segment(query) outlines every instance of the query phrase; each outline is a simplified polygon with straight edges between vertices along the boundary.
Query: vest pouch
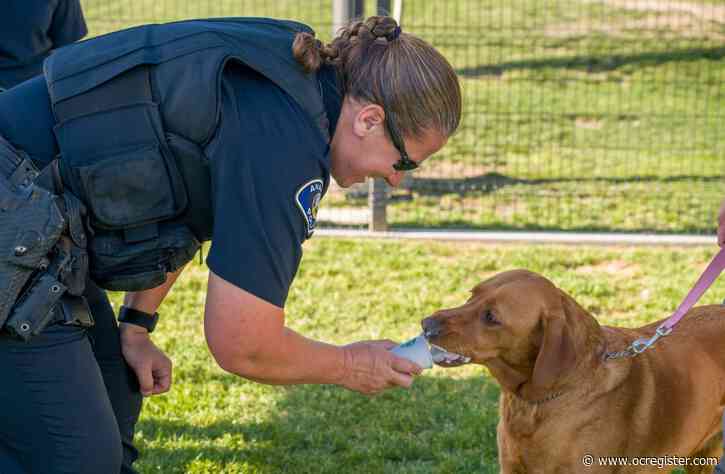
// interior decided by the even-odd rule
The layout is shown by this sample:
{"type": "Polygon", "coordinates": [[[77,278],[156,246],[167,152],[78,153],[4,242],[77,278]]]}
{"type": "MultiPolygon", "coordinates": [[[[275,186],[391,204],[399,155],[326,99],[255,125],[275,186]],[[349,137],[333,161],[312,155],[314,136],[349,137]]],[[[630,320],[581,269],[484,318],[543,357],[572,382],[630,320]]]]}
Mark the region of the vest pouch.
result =
{"type": "Polygon", "coordinates": [[[114,291],[139,291],[157,287],[165,281],[167,273],[175,271],[191,260],[201,245],[186,225],[176,222],[163,222],[158,224],[159,228],[156,237],[141,241],[129,243],[124,231],[97,230],[88,245],[90,261],[90,277],[102,288],[114,291]]]}
{"type": "Polygon", "coordinates": [[[173,218],[181,214],[187,206],[187,196],[182,178],[166,142],[162,130],[157,104],[146,102],[140,102],[75,117],[56,126],[55,131],[62,154],[60,165],[64,183],[88,206],[91,226],[95,229],[114,230],[143,225],[173,218]]]}
{"type": "Polygon", "coordinates": [[[159,147],[155,145],[151,145],[122,152],[106,157],[93,165],[77,167],[77,174],[85,200],[91,210],[92,222],[97,227],[115,229],[152,222],[173,217],[177,213],[173,192],[159,147]]]}

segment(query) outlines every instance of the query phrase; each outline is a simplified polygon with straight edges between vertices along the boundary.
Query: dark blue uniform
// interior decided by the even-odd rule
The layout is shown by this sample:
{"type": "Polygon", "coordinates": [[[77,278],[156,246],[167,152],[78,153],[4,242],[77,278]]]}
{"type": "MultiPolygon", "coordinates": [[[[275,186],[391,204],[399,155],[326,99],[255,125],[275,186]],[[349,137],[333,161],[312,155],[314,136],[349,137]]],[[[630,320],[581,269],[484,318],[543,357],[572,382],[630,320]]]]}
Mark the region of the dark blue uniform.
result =
{"type": "MultiPolygon", "coordinates": [[[[283,306],[302,255],[301,244],[313,230],[315,216],[309,221],[305,215],[307,211],[303,196],[296,196],[309,188],[315,195],[318,182],[322,193],[327,189],[330,175],[326,144],[319,139],[319,134],[298,104],[273,83],[247,68],[235,67],[229,71],[225,85],[221,124],[218,135],[206,151],[211,161],[215,222],[211,249],[207,261],[211,270],[229,282],[277,306],[283,306]]],[[[323,97],[326,101],[330,123],[335,123],[339,114],[340,101],[332,71],[322,72],[323,97]]]]}
{"type": "MultiPolygon", "coordinates": [[[[329,149],[307,114],[284,91],[252,69],[239,64],[228,67],[222,83],[221,120],[214,139],[205,148],[211,167],[213,207],[215,215],[211,249],[207,262],[212,271],[235,285],[277,306],[283,306],[302,255],[301,245],[314,231],[316,207],[329,184],[329,149]]],[[[133,472],[131,464],[138,455],[131,443],[141,401],[136,378],[123,361],[114,314],[103,291],[91,283],[86,293],[97,325],[89,331],[54,324],[26,345],[0,334],[0,445],[0,473],[111,473],[123,463],[122,472],[133,472]]],[[[0,95],[0,133],[17,147],[26,151],[42,167],[58,152],[52,130],[53,122],[45,83],[38,77],[0,95]]],[[[318,76],[332,135],[342,103],[332,69],[323,69],[318,76]]]]}
{"type": "Polygon", "coordinates": [[[0,89],[6,89],[25,80],[41,73],[43,60],[49,55],[52,50],[74,42],[86,35],[87,30],[79,0],[11,0],[3,4],[3,12],[0,16],[0,89]]]}

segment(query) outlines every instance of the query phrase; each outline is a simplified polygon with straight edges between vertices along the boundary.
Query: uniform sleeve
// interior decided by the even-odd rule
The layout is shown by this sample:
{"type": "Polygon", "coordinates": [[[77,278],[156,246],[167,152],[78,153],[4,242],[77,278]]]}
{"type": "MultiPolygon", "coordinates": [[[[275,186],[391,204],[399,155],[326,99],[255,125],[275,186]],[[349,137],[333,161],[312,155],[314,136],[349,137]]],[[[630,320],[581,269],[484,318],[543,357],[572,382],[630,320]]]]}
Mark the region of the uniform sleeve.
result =
{"type": "Polygon", "coordinates": [[[301,245],[308,235],[303,212],[295,202],[298,191],[321,175],[320,165],[300,143],[304,143],[304,138],[300,136],[299,119],[295,114],[276,114],[275,110],[285,106],[279,96],[264,90],[242,96],[225,82],[223,91],[221,123],[215,141],[206,149],[211,163],[214,216],[212,243],[207,263],[212,271],[229,282],[279,307],[284,307],[290,286],[296,274],[302,255],[301,245]],[[255,110],[264,115],[255,116],[255,110]]]}
{"type": "Polygon", "coordinates": [[[87,33],[87,28],[81,7],[80,0],[59,0],[56,10],[54,12],[48,35],[51,39],[55,48],[70,44],[84,37],[87,33]]]}

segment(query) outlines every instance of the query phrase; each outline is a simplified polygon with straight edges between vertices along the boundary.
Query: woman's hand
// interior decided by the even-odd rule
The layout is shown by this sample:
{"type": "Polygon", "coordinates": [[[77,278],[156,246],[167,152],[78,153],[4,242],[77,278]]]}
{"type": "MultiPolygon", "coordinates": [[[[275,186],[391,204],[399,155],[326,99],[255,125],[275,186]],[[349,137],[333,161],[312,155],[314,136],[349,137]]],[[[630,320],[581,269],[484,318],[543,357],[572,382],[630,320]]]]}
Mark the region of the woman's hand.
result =
{"type": "Polygon", "coordinates": [[[388,350],[397,345],[389,340],[380,340],[378,341],[363,341],[343,346],[345,360],[343,378],[339,384],[345,388],[365,394],[372,395],[379,393],[386,389],[398,386],[408,388],[413,384],[413,375],[420,375],[423,369],[416,364],[406,359],[397,356],[388,350]]]}
{"type": "Polygon", "coordinates": [[[153,343],[150,339],[146,329],[136,325],[120,323],[122,353],[126,361],[134,371],[138,379],[141,393],[145,396],[160,394],[168,391],[171,385],[172,373],[172,364],[170,359],[159,349],[153,343]]]}

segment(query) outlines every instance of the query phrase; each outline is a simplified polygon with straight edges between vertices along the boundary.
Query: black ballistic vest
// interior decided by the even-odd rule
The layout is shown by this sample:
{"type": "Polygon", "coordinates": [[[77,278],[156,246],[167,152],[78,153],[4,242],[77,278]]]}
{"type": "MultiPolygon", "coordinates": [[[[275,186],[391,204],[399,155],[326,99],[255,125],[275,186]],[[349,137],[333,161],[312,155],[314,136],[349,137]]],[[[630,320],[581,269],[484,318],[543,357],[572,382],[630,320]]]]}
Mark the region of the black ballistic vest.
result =
{"type": "Polygon", "coordinates": [[[234,60],[261,73],[290,95],[310,116],[325,142],[329,141],[327,120],[316,74],[306,74],[292,56],[291,47],[296,32],[313,32],[306,26],[295,22],[256,18],[228,18],[143,26],[117,32],[61,48],[45,61],[44,70],[56,124],[54,130],[61,156],[59,169],[65,188],[88,206],[90,275],[101,287],[112,290],[135,291],[156,287],[164,281],[166,273],[176,270],[190,260],[202,242],[211,239],[213,220],[208,164],[203,149],[214,136],[220,122],[220,85],[225,66],[234,60]]]}

